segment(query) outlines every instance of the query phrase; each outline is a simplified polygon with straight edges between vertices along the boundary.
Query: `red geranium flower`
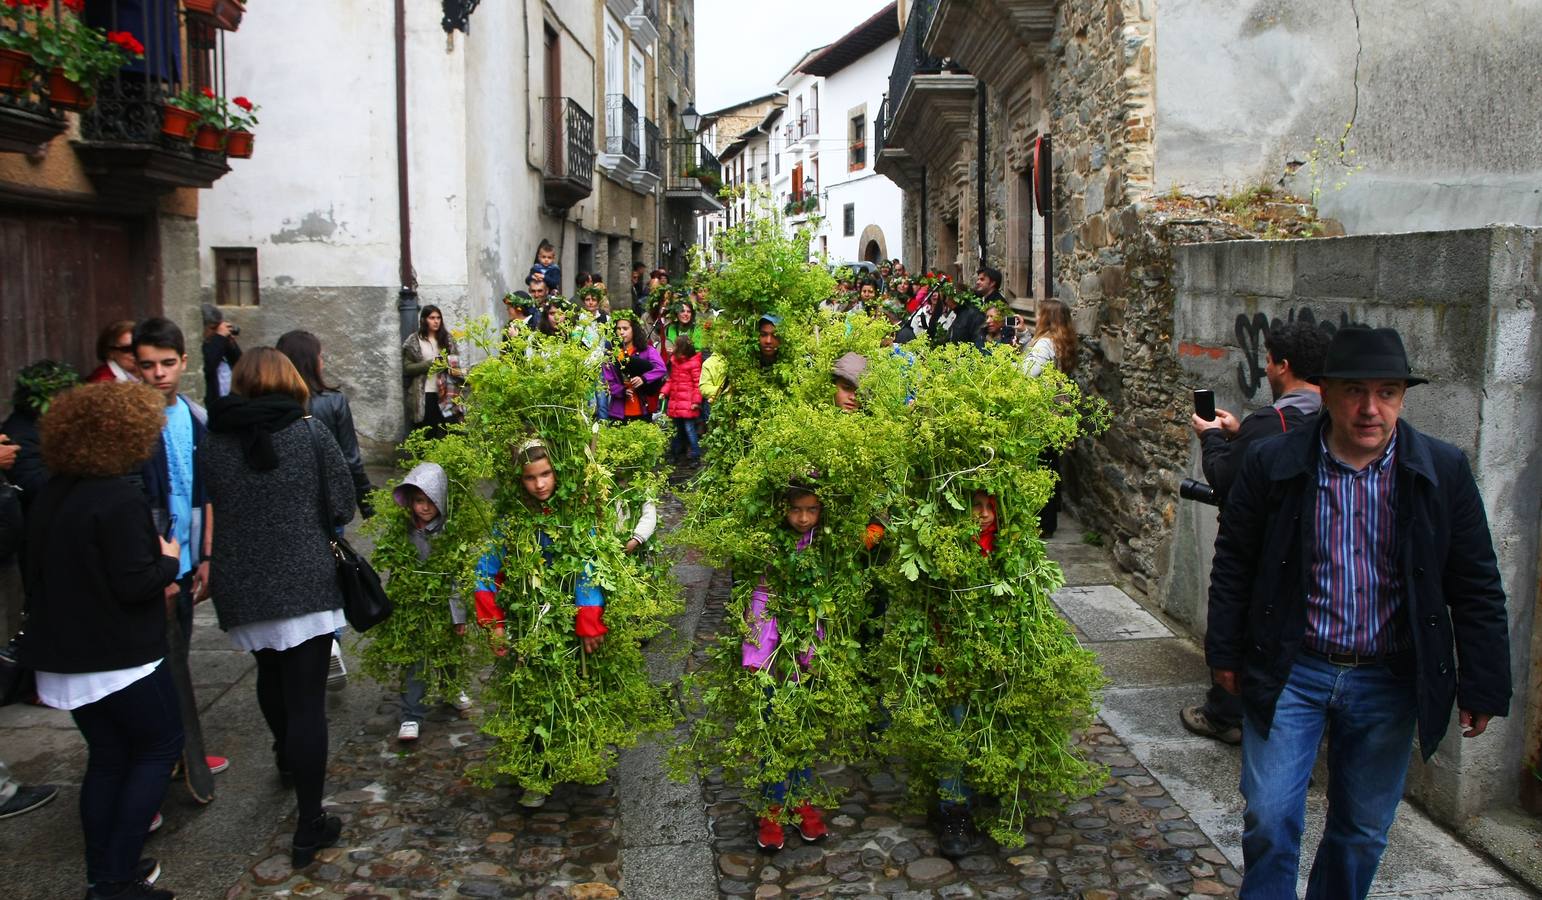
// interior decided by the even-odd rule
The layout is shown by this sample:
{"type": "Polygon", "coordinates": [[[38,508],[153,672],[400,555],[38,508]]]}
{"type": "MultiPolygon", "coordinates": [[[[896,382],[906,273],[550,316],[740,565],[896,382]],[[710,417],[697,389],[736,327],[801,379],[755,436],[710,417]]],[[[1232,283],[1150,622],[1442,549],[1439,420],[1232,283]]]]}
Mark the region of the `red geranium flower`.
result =
{"type": "Polygon", "coordinates": [[[243,96],[240,96],[233,98],[232,103],[243,110],[250,112],[253,108],[253,103],[247,98],[243,96]]]}
{"type": "Polygon", "coordinates": [[[203,96],[212,99],[216,98],[216,93],[212,89],[208,87],[203,87],[202,92],[203,96]]]}
{"type": "Polygon", "coordinates": [[[85,0],[62,0],[64,7],[74,13],[79,14],[83,12],[85,7],[85,0]]]}
{"type": "Polygon", "coordinates": [[[143,45],[129,32],[123,31],[107,32],[106,38],[109,43],[113,44],[134,55],[142,55],[144,51],[143,45]]]}

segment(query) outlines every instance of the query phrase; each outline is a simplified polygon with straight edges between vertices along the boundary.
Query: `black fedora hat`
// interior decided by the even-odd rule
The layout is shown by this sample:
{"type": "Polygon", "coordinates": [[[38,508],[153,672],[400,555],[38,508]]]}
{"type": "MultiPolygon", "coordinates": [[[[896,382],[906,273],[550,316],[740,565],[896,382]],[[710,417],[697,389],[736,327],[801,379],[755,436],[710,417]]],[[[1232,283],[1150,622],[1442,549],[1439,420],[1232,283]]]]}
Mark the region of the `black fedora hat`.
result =
{"type": "Polygon", "coordinates": [[[1331,339],[1321,371],[1307,378],[1310,383],[1319,384],[1326,378],[1350,380],[1404,380],[1408,386],[1427,383],[1427,379],[1415,376],[1411,372],[1403,343],[1397,331],[1391,328],[1372,328],[1361,326],[1346,326],[1339,329],[1331,339]]]}

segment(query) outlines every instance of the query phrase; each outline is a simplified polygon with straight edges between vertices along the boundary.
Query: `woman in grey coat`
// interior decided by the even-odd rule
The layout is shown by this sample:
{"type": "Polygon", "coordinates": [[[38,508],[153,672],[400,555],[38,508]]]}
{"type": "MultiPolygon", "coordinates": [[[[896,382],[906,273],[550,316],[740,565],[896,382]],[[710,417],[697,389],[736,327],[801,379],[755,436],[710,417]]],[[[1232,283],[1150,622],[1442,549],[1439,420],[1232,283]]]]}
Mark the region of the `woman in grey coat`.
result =
{"type": "Polygon", "coordinates": [[[210,405],[210,437],[202,458],[206,488],[220,524],[214,538],[210,582],[219,623],[237,647],[252,652],[256,660],[258,704],[274,737],[276,761],[281,777],[293,781],[300,816],[291,851],[296,869],[309,864],[319,849],[336,844],[342,825],[337,817],[324,815],[321,808],[327,752],[326,683],[333,632],[345,623],[330,542],[332,529],[351,520],[355,502],[352,479],[342,453],[328,431],[305,416],[308,389],[288,357],[270,347],[245,353],[232,374],[232,394],[210,405]],[[323,478],[332,508],[319,509],[323,478]]]}

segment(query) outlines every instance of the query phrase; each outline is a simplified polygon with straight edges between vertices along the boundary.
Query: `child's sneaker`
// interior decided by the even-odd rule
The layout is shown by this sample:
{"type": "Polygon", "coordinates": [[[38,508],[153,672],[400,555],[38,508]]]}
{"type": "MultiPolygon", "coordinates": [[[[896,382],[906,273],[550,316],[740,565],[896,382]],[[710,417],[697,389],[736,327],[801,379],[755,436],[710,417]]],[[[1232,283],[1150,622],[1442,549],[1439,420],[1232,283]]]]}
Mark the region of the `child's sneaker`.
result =
{"type": "Polygon", "coordinates": [[[230,766],[229,758],[218,756],[209,755],[205,757],[206,766],[211,774],[218,774],[228,770],[230,766]]]}
{"type": "Polygon", "coordinates": [[[418,740],[420,735],[420,723],[415,721],[403,721],[400,726],[397,737],[399,742],[412,742],[418,740]]]}
{"type": "Polygon", "coordinates": [[[805,841],[812,842],[825,838],[828,834],[828,829],[822,818],[821,813],[810,804],[806,803],[795,810],[797,816],[796,827],[800,835],[805,841]]]}
{"type": "Polygon", "coordinates": [[[785,839],[785,833],[782,824],[777,821],[775,817],[779,812],[779,808],[772,808],[770,817],[763,817],[758,820],[757,843],[763,849],[780,850],[784,847],[785,839]]]}
{"type": "Polygon", "coordinates": [[[153,833],[159,830],[164,825],[164,819],[162,813],[158,811],[151,820],[146,833],[153,833]]]}
{"type": "Polygon", "coordinates": [[[547,801],[549,795],[543,792],[527,790],[523,795],[519,801],[520,805],[524,807],[533,809],[543,807],[547,801]]]}
{"type": "Polygon", "coordinates": [[[340,691],[347,687],[347,673],[338,642],[333,640],[328,672],[327,687],[329,691],[340,691]]]}
{"type": "Polygon", "coordinates": [[[453,699],[451,704],[456,710],[463,713],[468,711],[473,707],[473,702],[466,692],[462,691],[453,699]]]}

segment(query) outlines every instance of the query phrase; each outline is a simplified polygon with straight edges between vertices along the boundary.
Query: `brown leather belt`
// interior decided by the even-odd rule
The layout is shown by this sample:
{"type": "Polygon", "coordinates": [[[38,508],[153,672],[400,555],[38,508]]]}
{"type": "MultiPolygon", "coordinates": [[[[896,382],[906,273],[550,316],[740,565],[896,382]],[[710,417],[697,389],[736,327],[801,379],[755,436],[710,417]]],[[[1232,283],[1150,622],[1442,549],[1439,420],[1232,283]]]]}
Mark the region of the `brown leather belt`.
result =
{"type": "Polygon", "coordinates": [[[1385,664],[1404,661],[1412,657],[1412,650],[1403,650],[1377,654],[1339,653],[1326,653],[1302,645],[1301,651],[1309,656],[1326,661],[1334,665],[1349,667],[1359,667],[1385,664]]]}

